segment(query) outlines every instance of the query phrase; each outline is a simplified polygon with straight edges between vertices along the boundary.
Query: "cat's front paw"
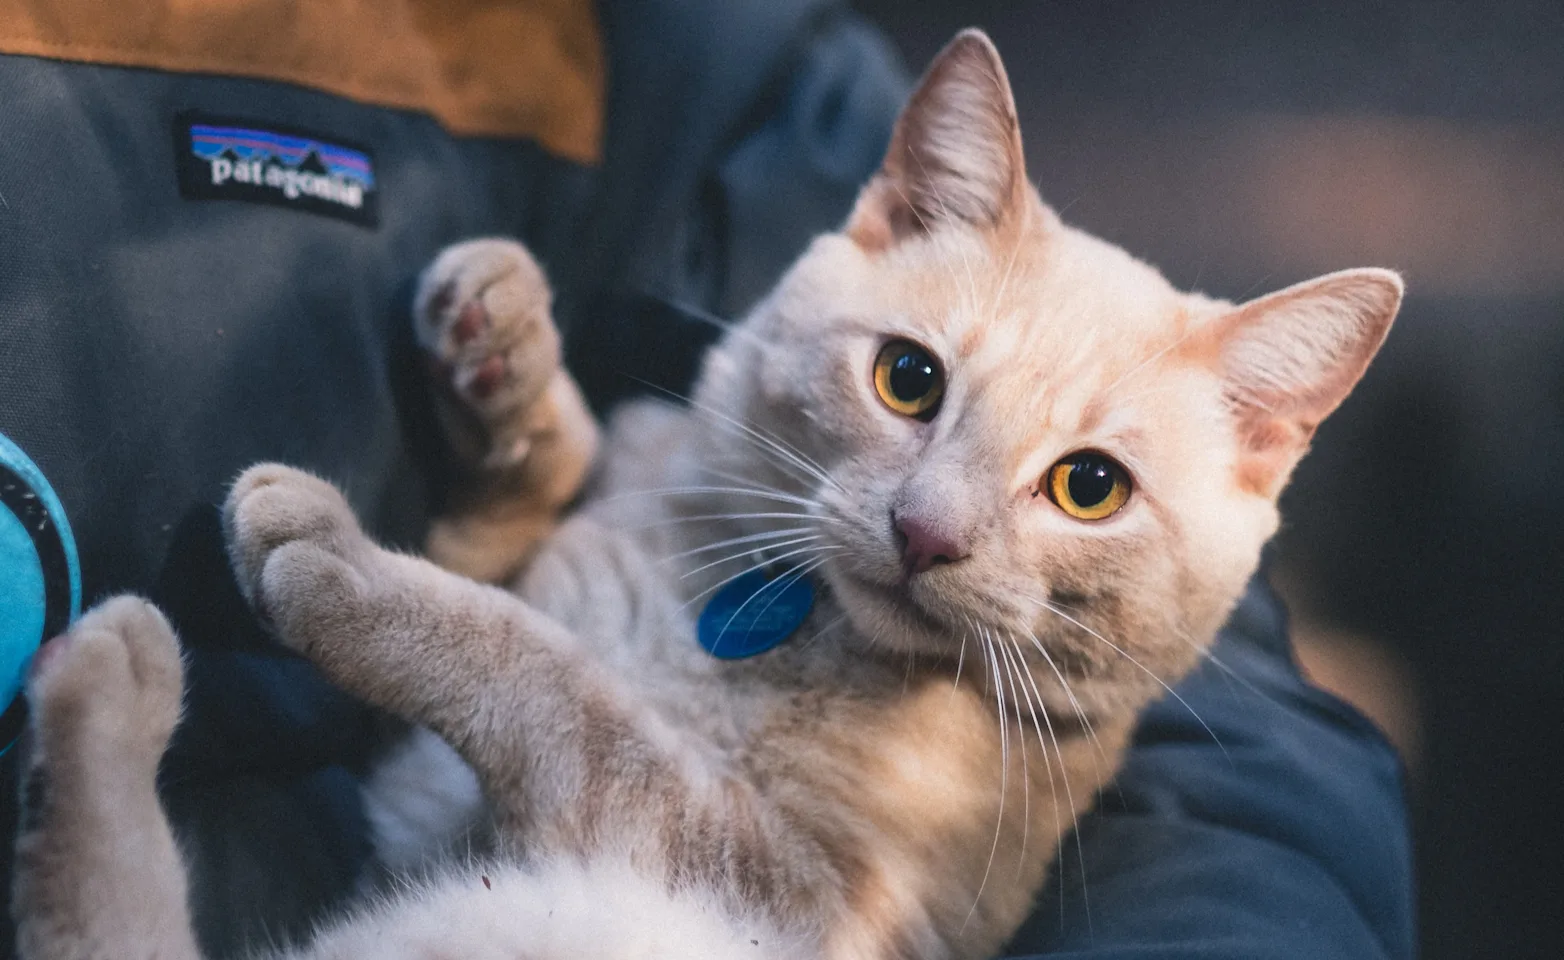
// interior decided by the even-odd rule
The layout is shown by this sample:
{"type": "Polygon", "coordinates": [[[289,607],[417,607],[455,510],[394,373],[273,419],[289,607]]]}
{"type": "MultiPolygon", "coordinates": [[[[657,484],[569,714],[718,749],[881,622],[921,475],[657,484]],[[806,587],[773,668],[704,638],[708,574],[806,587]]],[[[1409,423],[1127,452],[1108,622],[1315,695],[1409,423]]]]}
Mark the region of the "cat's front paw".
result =
{"type": "Polygon", "coordinates": [[[295,623],[311,620],[310,611],[345,600],[348,593],[356,594],[363,581],[355,567],[367,561],[375,548],[361,530],[349,504],[333,485],[308,473],[278,464],[263,464],[248,469],[236,480],[223,507],[224,530],[230,561],[239,587],[260,617],[273,623],[284,643],[306,654],[315,630],[293,630],[295,623]]]}
{"type": "Polygon", "coordinates": [[[491,430],[498,430],[540,397],[561,366],[560,339],[551,316],[551,292],[542,270],[524,246],[509,240],[479,239],[448,247],[421,275],[414,304],[415,330],[420,343],[433,360],[436,373],[491,430]]]}
{"type": "Polygon", "coordinates": [[[153,771],[179,718],[182,692],[182,665],[178,644],[170,625],[153,605],[138,597],[125,596],[108,600],[81,617],[66,633],[49,641],[35,654],[28,681],[28,700],[41,749],[49,755],[89,753],[91,763],[127,763],[153,771]]]}

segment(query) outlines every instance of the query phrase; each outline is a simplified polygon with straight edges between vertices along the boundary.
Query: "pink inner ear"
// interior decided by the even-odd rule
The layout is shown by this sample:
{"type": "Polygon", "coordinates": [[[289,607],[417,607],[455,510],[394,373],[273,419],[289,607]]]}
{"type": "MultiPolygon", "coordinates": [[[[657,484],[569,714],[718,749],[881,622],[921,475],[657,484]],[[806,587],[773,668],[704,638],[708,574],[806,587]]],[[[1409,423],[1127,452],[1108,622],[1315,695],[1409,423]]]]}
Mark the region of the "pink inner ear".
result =
{"type": "Polygon", "coordinates": [[[1198,348],[1207,358],[1214,358],[1235,414],[1241,456],[1236,480],[1243,489],[1269,496],[1278,495],[1296,461],[1303,456],[1318,424],[1346,398],[1383,342],[1399,307],[1403,288],[1399,277],[1387,270],[1363,269],[1336,273],[1290,287],[1244,305],[1211,325],[1209,335],[1198,348]]]}

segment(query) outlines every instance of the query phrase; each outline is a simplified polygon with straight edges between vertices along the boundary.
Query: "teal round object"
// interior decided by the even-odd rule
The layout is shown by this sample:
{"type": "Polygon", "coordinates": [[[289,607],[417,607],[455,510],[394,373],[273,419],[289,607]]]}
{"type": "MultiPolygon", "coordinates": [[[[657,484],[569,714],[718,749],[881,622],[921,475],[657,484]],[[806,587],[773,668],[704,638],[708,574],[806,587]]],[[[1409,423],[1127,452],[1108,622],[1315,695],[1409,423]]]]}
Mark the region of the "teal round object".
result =
{"type": "Polygon", "coordinates": [[[80,612],[81,584],[76,548],[63,506],[41,471],[16,444],[0,434],[0,705],[0,753],[9,748],[22,730],[26,711],[23,693],[28,666],[42,642],[66,629],[80,612]]]}
{"type": "Polygon", "coordinates": [[[46,615],[46,592],[42,566],[28,531],[21,520],[9,511],[0,511],[0,571],[5,571],[3,585],[0,589],[0,701],[9,703],[22,686],[23,678],[32,654],[42,640],[46,615]]]}

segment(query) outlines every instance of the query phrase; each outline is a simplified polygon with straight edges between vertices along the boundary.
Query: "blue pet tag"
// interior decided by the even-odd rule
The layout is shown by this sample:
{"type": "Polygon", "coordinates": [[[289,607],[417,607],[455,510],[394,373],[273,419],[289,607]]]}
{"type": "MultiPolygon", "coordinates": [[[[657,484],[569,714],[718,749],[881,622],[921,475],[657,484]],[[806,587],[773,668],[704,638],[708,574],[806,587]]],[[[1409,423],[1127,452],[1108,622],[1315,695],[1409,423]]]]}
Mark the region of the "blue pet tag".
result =
{"type": "Polygon", "coordinates": [[[64,631],[79,612],[81,587],[76,549],[63,507],[37,466],[13,443],[0,434],[0,705],[0,754],[14,743],[25,723],[26,707],[23,692],[27,668],[40,643],[64,631]]]}
{"type": "Polygon", "coordinates": [[[789,638],[809,615],[815,601],[815,588],[807,578],[789,574],[773,578],[764,571],[756,570],[738,577],[721,588],[708,602],[700,614],[697,626],[698,641],[707,652],[720,659],[742,659],[769,651],[789,638]]]}

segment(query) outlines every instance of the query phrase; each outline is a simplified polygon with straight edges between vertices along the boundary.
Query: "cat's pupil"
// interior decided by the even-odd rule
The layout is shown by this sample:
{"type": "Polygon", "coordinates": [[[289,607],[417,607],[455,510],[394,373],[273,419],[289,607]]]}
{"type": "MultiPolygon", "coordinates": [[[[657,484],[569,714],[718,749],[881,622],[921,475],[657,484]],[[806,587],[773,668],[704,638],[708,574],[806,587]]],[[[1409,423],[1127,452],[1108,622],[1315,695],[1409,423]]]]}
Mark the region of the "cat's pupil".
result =
{"type": "Polygon", "coordinates": [[[1071,469],[1068,480],[1068,489],[1073,502],[1082,507],[1092,507],[1102,503],[1112,494],[1115,484],[1115,475],[1112,467],[1106,460],[1096,457],[1083,457],[1076,460],[1071,469]]]}
{"type": "Polygon", "coordinates": [[[917,348],[909,347],[894,360],[889,375],[889,385],[894,396],[904,402],[914,402],[928,395],[938,384],[938,373],[933,361],[927,354],[917,348]]]}

